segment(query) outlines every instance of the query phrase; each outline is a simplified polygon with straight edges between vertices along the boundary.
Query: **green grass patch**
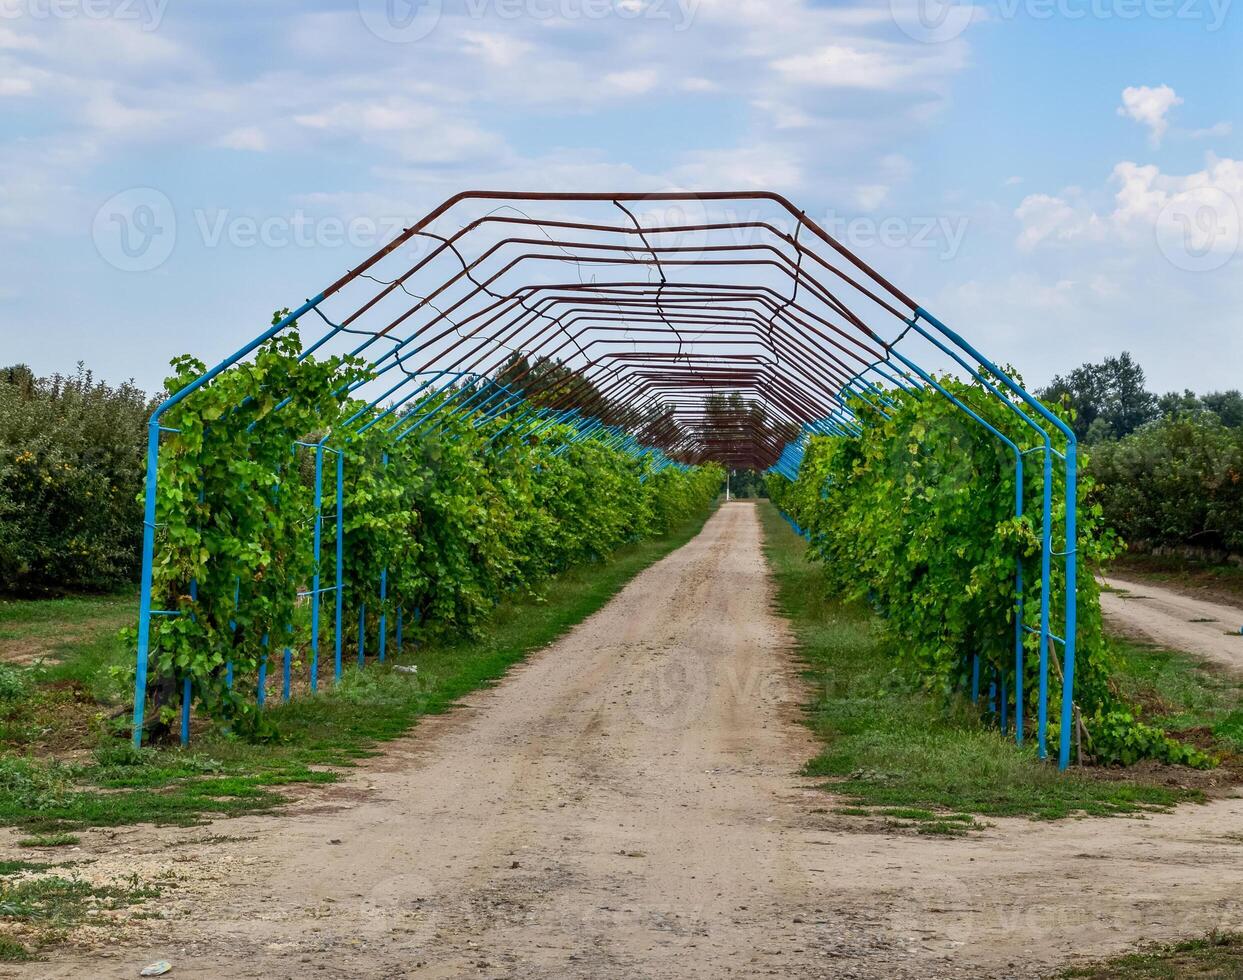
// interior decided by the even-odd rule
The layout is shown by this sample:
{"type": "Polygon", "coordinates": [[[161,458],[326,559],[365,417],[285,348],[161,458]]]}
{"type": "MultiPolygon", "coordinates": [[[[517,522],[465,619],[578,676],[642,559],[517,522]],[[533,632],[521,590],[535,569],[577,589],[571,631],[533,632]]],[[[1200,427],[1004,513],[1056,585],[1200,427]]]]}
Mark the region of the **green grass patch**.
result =
{"type": "Polygon", "coordinates": [[[36,955],[31,952],[20,942],[8,936],[0,935],[0,961],[11,962],[25,962],[37,959],[36,955]]]}
{"type": "Polygon", "coordinates": [[[1070,969],[1058,975],[1062,978],[1080,980],[1188,980],[1192,978],[1222,978],[1243,976],[1243,933],[1212,933],[1205,937],[1167,945],[1157,945],[1139,952],[1118,957],[1099,963],[1070,969]]]}
{"type": "MultiPolygon", "coordinates": [[[[774,506],[760,504],[765,533],[765,552],[776,581],[780,608],[792,623],[813,695],[807,721],[824,743],[824,751],[805,765],[806,774],[832,778],[831,789],[858,806],[945,811],[953,813],[1055,819],[1078,813],[1105,815],[1141,812],[1203,797],[1199,792],[1123,779],[1102,780],[1085,771],[1058,772],[1055,766],[1037,759],[1034,744],[1021,748],[982,723],[968,700],[945,698],[922,689],[900,669],[891,645],[868,609],[825,598],[821,569],[805,557],[805,543],[792,532],[774,506]]],[[[936,813],[937,822],[961,824],[936,813]]]]}
{"type": "Polygon", "coordinates": [[[14,882],[0,881],[0,919],[11,922],[37,923],[58,928],[65,928],[90,920],[98,912],[118,909],[142,903],[161,894],[159,887],[142,884],[136,878],[121,884],[95,885],[83,879],[50,875],[27,878],[14,882]]]}
{"type": "Polygon", "coordinates": [[[18,846],[46,849],[76,845],[80,843],[80,839],[77,835],[69,833],[54,833],[56,834],[39,835],[23,838],[18,841],[18,846]]]}
{"type": "Polygon", "coordinates": [[[1120,695],[1126,700],[1141,706],[1144,720],[1165,728],[1215,752],[1243,753],[1243,680],[1207,668],[1192,655],[1161,649],[1114,637],[1111,642],[1115,660],[1114,679],[1120,695]]]}
{"type": "Polygon", "coordinates": [[[41,862],[31,862],[20,860],[2,860],[0,863],[0,877],[6,877],[28,871],[36,871],[52,867],[52,865],[41,862]]]}
{"type": "Polygon", "coordinates": [[[608,561],[567,571],[546,583],[541,595],[519,595],[497,608],[482,639],[407,648],[387,663],[347,668],[339,684],[322,686],[319,696],[296,698],[284,706],[269,699],[269,711],[281,734],[279,742],[257,745],[214,730],[195,735],[191,748],[160,747],[135,750],[127,742],[108,735],[100,718],[115,706],[124,706],[129,695],[87,675],[124,664],[128,656],[116,637],[88,637],[64,653],[55,665],[30,671],[30,694],[0,708],[0,773],[0,824],[15,825],[39,835],[61,835],[88,826],[113,826],[142,822],[189,825],[211,818],[266,811],[286,801],[279,789],[287,785],[335,781],[341,770],[378,751],[379,744],[408,732],[422,716],[448,711],[462,695],[498,681],[510,667],[550,642],[600,608],[637,573],[690,540],[707,520],[708,511],[665,536],[620,548],[608,561]],[[31,740],[30,731],[43,723],[42,697],[67,688],[80,701],[90,693],[86,710],[96,721],[87,727],[69,728],[77,742],[67,748],[94,748],[91,759],[67,764],[25,754],[53,737],[31,740]],[[418,666],[415,674],[393,670],[395,664],[418,666]]]}

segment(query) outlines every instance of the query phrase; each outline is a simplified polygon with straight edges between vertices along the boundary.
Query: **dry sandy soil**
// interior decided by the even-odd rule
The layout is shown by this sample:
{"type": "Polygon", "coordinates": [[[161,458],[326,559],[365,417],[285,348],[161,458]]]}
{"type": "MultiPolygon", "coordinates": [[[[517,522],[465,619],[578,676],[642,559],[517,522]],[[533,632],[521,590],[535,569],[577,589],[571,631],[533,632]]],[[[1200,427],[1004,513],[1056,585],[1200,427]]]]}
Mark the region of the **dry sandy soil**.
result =
{"type": "Polygon", "coordinates": [[[1107,623],[1121,633],[1167,648],[1191,653],[1237,673],[1243,673],[1243,608],[1196,598],[1149,583],[1121,579],[1110,576],[1101,578],[1112,590],[1101,594],[1101,609],[1107,623]]]}
{"type": "Polygon", "coordinates": [[[286,814],[221,821],[209,830],[131,828],[88,834],[75,857],[98,859],[81,870],[96,880],[133,871],[148,879],[172,871],[180,881],[158,905],[165,917],[130,922],[106,937],[80,934],[50,962],[1,967],[0,977],[130,978],[151,959],[170,959],[176,978],[408,977],[617,978],[1039,976],[1074,959],[1117,953],[1139,939],[1165,939],[1243,923],[1243,800],[1225,800],[1141,819],[1071,820],[1053,824],[1004,819],[967,839],[934,839],[855,830],[830,812],[834,800],[796,773],[816,749],[797,712],[806,695],[790,662],[785,624],[772,613],[757,516],[749,503],[726,504],[694,541],[640,575],[607,607],[456,712],[426,724],[345,780],[291,805],[286,814]]]}

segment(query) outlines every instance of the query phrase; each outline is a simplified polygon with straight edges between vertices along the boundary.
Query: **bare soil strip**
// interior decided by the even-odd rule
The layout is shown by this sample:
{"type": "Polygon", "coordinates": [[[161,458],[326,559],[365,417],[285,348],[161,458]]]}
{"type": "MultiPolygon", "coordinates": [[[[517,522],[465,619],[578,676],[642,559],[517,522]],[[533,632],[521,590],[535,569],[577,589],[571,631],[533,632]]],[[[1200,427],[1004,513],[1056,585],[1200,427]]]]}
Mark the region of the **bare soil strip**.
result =
{"type": "Polygon", "coordinates": [[[1164,648],[1194,654],[1237,673],[1243,673],[1243,607],[1195,598],[1157,585],[1110,576],[1101,578],[1114,592],[1101,592],[1102,612],[1108,625],[1124,635],[1148,641],[1164,648]]]}
{"type": "Polygon", "coordinates": [[[1120,952],[1136,941],[1166,939],[1243,924],[1243,802],[1232,799],[1139,819],[1071,820],[1051,825],[1008,818],[965,840],[854,832],[830,812],[835,801],[795,772],[816,750],[797,708],[806,697],[788,651],[787,627],[770,609],[771,590],[752,504],[725,505],[695,540],[641,574],[605,608],[453,714],[426,723],[348,779],[290,806],[287,815],[222,820],[211,829],[90,831],[73,857],[97,859],[79,870],[94,879],[134,871],[146,879],[173,869],[181,880],[153,917],[103,932],[83,932],[51,962],[0,967],[3,977],[130,978],[151,959],[170,959],[177,978],[410,977],[614,978],[1038,976],[1066,962],[1120,952]]]}

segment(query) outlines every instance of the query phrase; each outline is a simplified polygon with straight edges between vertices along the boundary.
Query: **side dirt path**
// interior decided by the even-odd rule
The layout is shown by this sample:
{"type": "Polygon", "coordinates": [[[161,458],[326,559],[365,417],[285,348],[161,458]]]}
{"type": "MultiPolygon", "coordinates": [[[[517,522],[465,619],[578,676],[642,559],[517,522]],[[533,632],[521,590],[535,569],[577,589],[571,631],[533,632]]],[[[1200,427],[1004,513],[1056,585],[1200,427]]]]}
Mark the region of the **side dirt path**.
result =
{"type": "Polygon", "coordinates": [[[1154,584],[1108,576],[1100,579],[1114,591],[1101,593],[1102,612],[1108,625],[1123,635],[1148,641],[1165,648],[1191,653],[1238,673],[1243,673],[1243,607],[1195,598],[1154,584]]]}
{"type": "Polygon", "coordinates": [[[1039,976],[1071,960],[1116,953],[1138,939],[1165,939],[1243,923],[1243,802],[1228,800],[1142,819],[1074,820],[1053,824],[1003,819],[970,839],[940,839],[847,831],[831,811],[835,801],[795,772],[816,750],[799,718],[800,690],[783,622],[773,614],[754,506],[737,502],[723,507],[692,542],[641,574],[604,609],[459,710],[426,724],[342,782],[289,808],[285,817],[247,817],[192,830],[122,829],[83,836],[80,871],[93,878],[136,872],[145,881],[173,871],[178,883],[149,907],[155,916],[101,932],[82,931],[51,962],[4,966],[0,976],[130,978],[151,959],[169,959],[178,978],[263,977],[714,978],[768,976],[884,978],[1039,976]]]}

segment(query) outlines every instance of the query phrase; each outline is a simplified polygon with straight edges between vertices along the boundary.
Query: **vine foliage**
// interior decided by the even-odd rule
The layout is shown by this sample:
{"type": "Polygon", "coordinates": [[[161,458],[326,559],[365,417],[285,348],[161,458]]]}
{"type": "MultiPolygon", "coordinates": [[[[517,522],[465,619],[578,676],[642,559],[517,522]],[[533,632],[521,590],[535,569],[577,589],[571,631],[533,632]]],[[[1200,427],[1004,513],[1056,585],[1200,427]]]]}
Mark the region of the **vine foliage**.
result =
{"type": "MultiPolygon", "coordinates": [[[[860,437],[814,437],[809,441],[796,482],[773,474],[767,487],[774,502],[810,534],[809,554],[823,563],[830,592],[844,598],[870,601],[894,643],[897,658],[909,674],[949,698],[969,686],[976,656],[984,683],[1004,678],[1009,692],[1014,692],[1014,623],[1019,597],[1017,571],[1022,566],[1024,642],[1023,713],[1034,719],[1038,698],[1040,590],[1048,584],[1053,633],[1064,620],[1066,585],[1063,562],[1055,557],[1045,584],[1040,561],[1045,472],[1042,463],[1043,440],[1004,403],[976,384],[945,376],[937,383],[1012,441],[1024,455],[1022,513],[1017,515],[1015,451],[946,398],[891,389],[883,415],[872,403],[857,399],[850,406],[866,422],[860,437]]],[[[1139,745],[1150,755],[1207,765],[1204,755],[1136,728],[1129,742],[1118,732],[1141,723],[1118,705],[1110,686],[1110,653],[1102,628],[1098,587],[1091,568],[1118,553],[1119,541],[1103,523],[1093,480],[1085,476],[1079,481],[1076,668],[1075,697],[1090,741],[1099,732],[1098,755],[1108,760],[1130,759],[1139,745]],[[1126,740],[1126,755],[1114,750],[1126,740]]],[[[1060,714],[1060,645],[1050,644],[1049,739],[1056,741],[1060,714]]],[[[1064,552],[1064,472],[1053,465],[1053,550],[1064,552]]]]}
{"type": "MultiPolygon", "coordinates": [[[[304,356],[296,328],[263,343],[252,360],[229,368],[167,410],[159,457],[148,696],[154,703],[152,737],[170,731],[187,678],[197,710],[225,723],[235,733],[262,738],[276,734],[257,702],[260,668],[290,648],[299,671],[312,661],[310,609],[320,602],[319,663],[334,649],[338,535],[341,555],[341,645],[377,654],[381,622],[391,644],[397,615],[403,615],[406,634],[474,636],[498,601],[571,566],[604,559],[623,543],[662,533],[707,506],[724,480],[719,466],[655,468],[649,457],[636,458],[595,439],[575,443],[575,430],[553,425],[535,441],[506,430],[507,416],[485,419],[468,411],[433,412],[447,392],[427,396],[393,413],[350,399],[351,386],[370,378],[368,365],[355,358],[304,356]],[[317,525],[321,542],[318,565],[313,551],[317,525]],[[318,572],[320,593],[311,592],[318,572]]],[[[204,375],[203,363],[187,355],[174,360],[166,391],[174,394],[204,375]]]]}

